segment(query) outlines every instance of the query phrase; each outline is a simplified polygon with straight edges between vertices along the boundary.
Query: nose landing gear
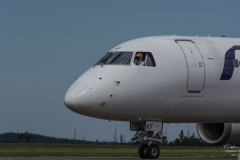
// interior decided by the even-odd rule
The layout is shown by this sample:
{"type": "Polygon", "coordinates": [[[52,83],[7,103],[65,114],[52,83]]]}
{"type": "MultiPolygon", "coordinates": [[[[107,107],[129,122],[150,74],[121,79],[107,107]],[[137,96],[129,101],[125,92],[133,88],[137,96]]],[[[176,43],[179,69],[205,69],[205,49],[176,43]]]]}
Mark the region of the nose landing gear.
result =
{"type": "Polygon", "coordinates": [[[146,142],[147,140],[147,144],[142,144],[139,148],[139,153],[138,151],[140,158],[145,159],[157,159],[159,157],[160,153],[160,152],[159,148],[157,144],[153,144],[153,141],[160,141],[160,140],[153,138],[152,137],[154,132],[150,131],[148,131],[147,134],[148,135],[143,138],[146,142]],[[149,137],[151,138],[148,138],[149,137]]]}

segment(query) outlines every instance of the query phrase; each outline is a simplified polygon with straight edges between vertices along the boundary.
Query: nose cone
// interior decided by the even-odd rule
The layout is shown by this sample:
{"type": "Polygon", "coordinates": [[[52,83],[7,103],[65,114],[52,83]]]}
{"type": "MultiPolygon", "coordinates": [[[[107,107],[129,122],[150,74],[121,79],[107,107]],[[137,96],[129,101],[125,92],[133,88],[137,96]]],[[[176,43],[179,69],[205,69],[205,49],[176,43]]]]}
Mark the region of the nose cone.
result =
{"type": "Polygon", "coordinates": [[[92,96],[90,88],[85,84],[83,83],[76,83],[78,84],[73,84],[68,90],[65,96],[64,101],[65,104],[69,109],[79,113],[84,109],[85,110],[90,108],[91,106],[92,96]]]}

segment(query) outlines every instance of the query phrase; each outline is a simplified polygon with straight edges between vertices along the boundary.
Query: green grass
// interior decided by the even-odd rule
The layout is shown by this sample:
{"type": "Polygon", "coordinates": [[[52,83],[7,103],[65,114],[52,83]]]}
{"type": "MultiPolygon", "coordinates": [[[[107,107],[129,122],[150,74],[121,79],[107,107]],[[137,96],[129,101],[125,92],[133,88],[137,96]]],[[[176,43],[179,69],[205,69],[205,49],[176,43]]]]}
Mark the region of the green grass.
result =
{"type": "MultiPolygon", "coordinates": [[[[21,143],[0,143],[0,157],[138,157],[138,146],[124,145],[104,145],[82,144],[51,144],[29,143],[25,144],[21,143]]],[[[237,158],[237,156],[231,156],[231,154],[238,154],[236,153],[228,153],[221,147],[169,147],[171,146],[163,147],[159,146],[161,151],[160,157],[196,157],[201,158],[205,157],[212,158],[237,158]]]]}

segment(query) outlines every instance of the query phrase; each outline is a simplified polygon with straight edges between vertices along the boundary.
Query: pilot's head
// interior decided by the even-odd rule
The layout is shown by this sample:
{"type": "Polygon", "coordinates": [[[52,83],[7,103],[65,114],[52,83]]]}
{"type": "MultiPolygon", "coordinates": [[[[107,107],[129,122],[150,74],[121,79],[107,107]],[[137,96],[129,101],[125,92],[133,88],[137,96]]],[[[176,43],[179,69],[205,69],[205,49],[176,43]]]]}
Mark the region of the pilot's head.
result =
{"type": "Polygon", "coordinates": [[[137,53],[135,57],[137,59],[138,59],[142,60],[143,58],[143,54],[141,53],[137,53]]]}

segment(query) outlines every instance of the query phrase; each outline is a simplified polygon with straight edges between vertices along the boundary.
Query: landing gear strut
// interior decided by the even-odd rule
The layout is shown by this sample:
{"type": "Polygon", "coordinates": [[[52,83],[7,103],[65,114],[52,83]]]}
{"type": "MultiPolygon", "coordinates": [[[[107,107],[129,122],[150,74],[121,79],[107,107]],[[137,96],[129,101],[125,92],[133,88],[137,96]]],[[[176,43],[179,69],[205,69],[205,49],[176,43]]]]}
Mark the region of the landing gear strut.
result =
{"type": "Polygon", "coordinates": [[[154,132],[153,131],[149,131],[145,134],[147,135],[143,138],[146,142],[147,140],[147,144],[142,144],[139,148],[139,153],[138,151],[140,158],[145,159],[157,159],[159,156],[160,152],[159,148],[157,144],[153,144],[153,141],[160,141],[160,140],[153,138],[152,139],[153,135],[154,132]],[[151,138],[148,138],[149,137],[151,138]]]}

